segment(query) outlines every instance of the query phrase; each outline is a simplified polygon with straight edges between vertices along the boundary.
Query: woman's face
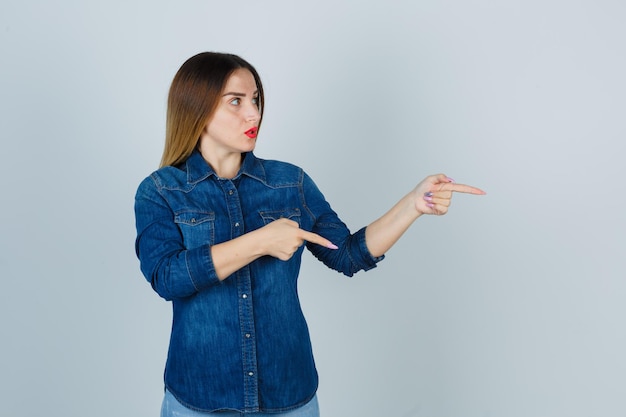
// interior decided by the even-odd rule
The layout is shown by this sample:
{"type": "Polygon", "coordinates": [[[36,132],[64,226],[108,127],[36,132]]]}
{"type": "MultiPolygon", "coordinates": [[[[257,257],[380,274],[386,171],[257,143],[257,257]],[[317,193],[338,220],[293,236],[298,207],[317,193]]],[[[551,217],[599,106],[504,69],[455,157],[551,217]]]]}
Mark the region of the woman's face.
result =
{"type": "Polygon", "coordinates": [[[251,151],[255,148],[258,125],[260,118],[258,103],[258,90],[254,77],[249,70],[241,68],[233,72],[227,82],[215,112],[205,127],[200,138],[200,148],[217,157],[224,157],[234,153],[241,153],[251,151]]]}

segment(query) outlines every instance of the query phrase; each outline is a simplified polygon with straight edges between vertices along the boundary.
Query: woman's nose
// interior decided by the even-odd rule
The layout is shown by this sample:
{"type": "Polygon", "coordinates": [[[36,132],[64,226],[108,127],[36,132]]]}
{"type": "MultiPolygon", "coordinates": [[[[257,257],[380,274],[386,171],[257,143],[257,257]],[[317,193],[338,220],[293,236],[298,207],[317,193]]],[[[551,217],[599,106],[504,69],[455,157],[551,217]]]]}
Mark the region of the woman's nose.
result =
{"type": "Polygon", "coordinates": [[[246,120],[255,121],[256,121],[260,119],[260,113],[259,109],[256,104],[252,103],[251,103],[247,106],[246,111],[246,120]]]}

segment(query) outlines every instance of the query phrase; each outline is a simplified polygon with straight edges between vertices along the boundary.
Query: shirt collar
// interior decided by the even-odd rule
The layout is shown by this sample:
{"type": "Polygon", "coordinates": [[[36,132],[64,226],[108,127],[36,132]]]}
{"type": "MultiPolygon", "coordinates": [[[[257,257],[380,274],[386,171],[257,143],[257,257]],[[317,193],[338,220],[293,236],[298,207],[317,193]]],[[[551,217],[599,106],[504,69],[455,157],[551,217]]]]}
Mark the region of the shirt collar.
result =
{"type": "MultiPolygon", "coordinates": [[[[204,159],[198,150],[194,150],[193,152],[186,161],[187,181],[191,184],[199,182],[211,176],[219,177],[217,175],[211,167],[204,159]]],[[[260,160],[251,152],[245,153],[243,162],[239,172],[236,177],[244,175],[254,178],[260,181],[265,182],[266,177],[264,168],[260,160]]]]}

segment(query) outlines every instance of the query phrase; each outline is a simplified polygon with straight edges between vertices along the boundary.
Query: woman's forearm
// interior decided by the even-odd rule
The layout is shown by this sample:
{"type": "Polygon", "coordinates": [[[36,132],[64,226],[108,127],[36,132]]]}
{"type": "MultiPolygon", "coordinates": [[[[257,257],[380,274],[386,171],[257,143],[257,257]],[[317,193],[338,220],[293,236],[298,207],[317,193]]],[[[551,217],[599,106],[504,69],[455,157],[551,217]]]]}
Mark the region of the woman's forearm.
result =
{"type": "Polygon", "coordinates": [[[250,232],[231,240],[211,246],[211,255],[214,267],[217,277],[222,281],[232,274],[265,254],[260,237],[258,232],[250,232]]]}
{"type": "Polygon", "coordinates": [[[366,244],[372,256],[377,257],[384,255],[398,240],[421,214],[416,208],[412,194],[414,193],[409,193],[381,217],[366,227],[366,244]]]}

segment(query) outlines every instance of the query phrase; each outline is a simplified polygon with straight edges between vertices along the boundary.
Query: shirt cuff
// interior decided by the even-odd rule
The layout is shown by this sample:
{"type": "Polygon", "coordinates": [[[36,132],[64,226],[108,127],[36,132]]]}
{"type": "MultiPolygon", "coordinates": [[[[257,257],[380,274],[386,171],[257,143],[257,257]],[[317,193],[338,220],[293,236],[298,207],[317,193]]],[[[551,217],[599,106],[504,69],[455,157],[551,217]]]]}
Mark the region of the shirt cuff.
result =
{"type": "Polygon", "coordinates": [[[370,253],[366,243],[366,235],[365,233],[366,227],[362,227],[356,234],[355,233],[359,247],[360,254],[362,254],[361,259],[363,263],[362,267],[364,271],[372,269],[376,267],[378,262],[382,261],[385,257],[385,254],[379,257],[375,257],[370,253]]]}
{"type": "Polygon", "coordinates": [[[217,276],[213,262],[210,247],[210,245],[204,245],[197,248],[186,251],[186,263],[190,279],[195,289],[198,291],[205,289],[220,282],[219,278],[217,276]]]}

